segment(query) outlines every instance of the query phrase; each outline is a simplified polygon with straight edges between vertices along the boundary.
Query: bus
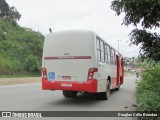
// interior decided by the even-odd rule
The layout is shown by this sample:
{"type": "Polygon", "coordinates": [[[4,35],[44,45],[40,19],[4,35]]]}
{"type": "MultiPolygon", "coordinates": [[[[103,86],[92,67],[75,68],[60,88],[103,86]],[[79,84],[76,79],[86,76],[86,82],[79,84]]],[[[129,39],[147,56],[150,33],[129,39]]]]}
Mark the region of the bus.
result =
{"type": "Polygon", "coordinates": [[[102,39],[94,32],[85,30],[67,30],[65,31],[56,32],[48,34],[45,38],[44,43],[42,62],[42,90],[62,90],[64,97],[73,98],[77,96],[77,93],[84,93],[82,92],[91,93],[95,93],[95,96],[101,99],[105,100],[109,99],[111,89],[119,90],[120,86],[123,84],[124,78],[124,65],[123,58],[121,54],[102,39]]]}

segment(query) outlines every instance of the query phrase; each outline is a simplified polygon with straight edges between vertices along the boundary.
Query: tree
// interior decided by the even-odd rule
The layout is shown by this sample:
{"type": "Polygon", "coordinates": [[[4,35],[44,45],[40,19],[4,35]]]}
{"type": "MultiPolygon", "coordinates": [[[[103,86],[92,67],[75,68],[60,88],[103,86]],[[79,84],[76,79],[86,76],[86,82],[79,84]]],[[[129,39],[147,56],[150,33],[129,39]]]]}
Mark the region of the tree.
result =
{"type": "Polygon", "coordinates": [[[10,21],[14,23],[17,23],[15,22],[21,18],[21,15],[13,5],[11,8],[10,6],[9,12],[9,16],[8,17],[9,21],[10,21]]]}
{"type": "Polygon", "coordinates": [[[141,44],[141,55],[151,58],[157,61],[160,61],[160,35],[157,33],[156,32],[152,33],[147,31],[147,29],[151,29],[153,28],[158,29],[160,25],[160,0],[113,0],[110,8],[116,12],[118,16],[122,13],[125,13],[125,16],[123,20],[122,24],[127,26],[131,24],[132,24],[137,27],[138,24],[142,24],[140,25],[144,28],[143,29],[139,29],[137,28],[132,31],[129,35],[130,35],[131,44],[135,44],[136,45],[141,44]]]}
{"type": "Polygon", "coordinates": [[[9,14],[9,6],[6,2],[5,0],[0,0],[0,17],[4,18],[8,16],[9,14]]]}
{"type": "Polygon", "coordinates": [[[1,17],[8,20],[9,21],[15,24],[16,26],[17,19],[18,21],[21,17],[21,15],[14,6],[10,7],[6,2],[5,0],[0,0],[0,17],[1,17]]]}

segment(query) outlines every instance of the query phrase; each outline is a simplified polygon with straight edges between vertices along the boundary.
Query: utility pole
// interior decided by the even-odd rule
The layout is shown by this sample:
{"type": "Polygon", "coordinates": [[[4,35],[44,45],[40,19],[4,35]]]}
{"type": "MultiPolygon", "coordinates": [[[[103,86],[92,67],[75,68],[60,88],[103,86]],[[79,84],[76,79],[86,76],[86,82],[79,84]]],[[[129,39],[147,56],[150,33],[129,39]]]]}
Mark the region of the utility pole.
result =
{"type": "Polygon", "coordinates": [[[118,42],[118,53],[119,51],[119,41],[120,41],[122,40],[117,40],[118,42]]]}

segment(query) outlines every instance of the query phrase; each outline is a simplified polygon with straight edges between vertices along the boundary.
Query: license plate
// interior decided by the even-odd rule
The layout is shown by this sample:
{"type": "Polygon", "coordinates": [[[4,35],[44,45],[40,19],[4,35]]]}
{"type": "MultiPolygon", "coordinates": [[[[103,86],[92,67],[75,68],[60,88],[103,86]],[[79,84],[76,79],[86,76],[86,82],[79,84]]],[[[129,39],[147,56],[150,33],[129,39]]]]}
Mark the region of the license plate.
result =
{"type": "Polygon", "coordinates": [[[62,76],[62,80],[71,80],[71,76],[62,76]]]}

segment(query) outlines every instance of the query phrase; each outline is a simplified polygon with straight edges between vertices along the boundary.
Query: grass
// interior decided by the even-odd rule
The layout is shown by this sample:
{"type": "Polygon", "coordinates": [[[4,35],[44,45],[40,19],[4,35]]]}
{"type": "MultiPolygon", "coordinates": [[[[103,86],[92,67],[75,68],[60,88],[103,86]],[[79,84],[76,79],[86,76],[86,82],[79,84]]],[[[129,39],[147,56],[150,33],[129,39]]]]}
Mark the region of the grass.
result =
{"type": "Polygon", "coordinates": [[[19,26],[20,25],[15,25],[12,23],[6,20],[1,20],[0,18],[0,78],[13,77],[20,77],[36,76],[33,74],[40,73],[41,71],[42,54],[43,48],[43,43],[44,37],[41,33],[33,31],[28,31],[24,28],[19,26]]]}
{"type": "MultiPolygon", "coordinates": [[[[160,109],[160,64],[158,63],[156,64],[149,64],[144,67],[145,70],[142,73],[141,81],[138,83],[137,90],[137,100],[138,106],[137,110],[140,111],[145,111],[149,112],[154,111],[158,111],[159,113],[160,109]]],[[[142,120],[160,120],[160,117],[144,117],[146,118],[142,118],[142,120]]]]}

